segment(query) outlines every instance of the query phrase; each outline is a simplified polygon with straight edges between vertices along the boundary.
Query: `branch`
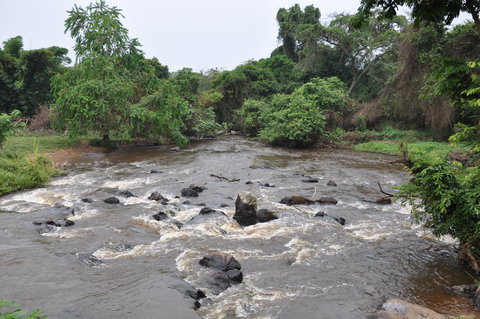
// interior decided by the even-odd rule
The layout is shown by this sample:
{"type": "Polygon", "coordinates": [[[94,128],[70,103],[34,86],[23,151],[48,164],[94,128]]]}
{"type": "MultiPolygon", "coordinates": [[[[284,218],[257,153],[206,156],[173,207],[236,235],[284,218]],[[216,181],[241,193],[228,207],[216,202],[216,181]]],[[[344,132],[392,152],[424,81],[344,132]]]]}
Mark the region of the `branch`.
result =
{"type": "Polygon", "coordinates": [[[210,174],[210,176],[215,177],[221,180],[229,182],[236,182],[241,180],[239,179],[229,179],[225,177],[218,175],[214,174],[210,174]]]}
{"type": "Polygon", "coordinates": [[[385,192],[382,188],[380,182],[377,182],[378,185],[380,189],[381,193],[382,193],[390,197],[394,197],[395,195],[385,192]]]}

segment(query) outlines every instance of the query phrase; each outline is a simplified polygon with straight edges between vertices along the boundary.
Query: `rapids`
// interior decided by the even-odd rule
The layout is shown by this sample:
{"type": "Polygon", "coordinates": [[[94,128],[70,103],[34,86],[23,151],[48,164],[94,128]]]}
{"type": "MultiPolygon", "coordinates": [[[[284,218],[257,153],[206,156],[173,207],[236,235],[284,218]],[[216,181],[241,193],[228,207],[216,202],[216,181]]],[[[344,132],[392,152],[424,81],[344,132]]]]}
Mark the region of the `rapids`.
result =
{"type": "Polygon", "coordinates": [[[397,297],[421,304],[443,313],[456,314],[468,312],[475,314],[466,299],[450,296],[448,286],[472,283],[466,271],[454,261],[455,252],[451,242],[438,240],[412,222],[408,209],[397,203],[386,206],[366,202],[381,197],[377,182],[393,193],[392,187],[407,180],[408,176],[400,164],[392,164],[396,157],[345,150],[296,150],[270,147],[239,137],[222,137],[217,139],[196,143],[178,152],[162,147],[139,148],[135,150],[88,154],[78,158],[74,166],[65,175],[55,178],[47,187],[14,193],[0,198],[0,297],[15,300],[30,309],[41,308],[51,319],[152,318],[343,318],[361,318],[374,311],[388,298],[397,297]],[[216,296],[210,293],[204,279],[207,270],[197,263],[210,249],[231,253],[242,265],[245,281],[216,296]],[[259,207],[276,211],[280,219],[243,228],[232,220],[235,198],[240,191],[251,191],[258,199],[259,207]],[[75,208],[74,226],[38,233],[31,222],[43,217],[42,212],[56,203],[75,208]],[[316,199],[323,195],[338,199],[338,205],[287,206],[279,203],[280,199],[295,194],[316,199]],[[193,299],[183,296],[184,281],[202,290],[214,301],[194,312],[193,299]],[[228,216],[190,220],[202,208],[199,203],[223,212],[228,216]],[[179,192],[191,184],[207,187],[197,198],[182,198],[179,192]],[[156,221],[151,216],[161,210],[185,224],[180,228],[168,220],[156,221]],[[168,205],[147,199],[156,190],[169,199],[168,205]],[[91,254],[103,262],[93,266],[81,261],[82,254],[91,254]],[[117,196],[122,204],[110,205],[102,201],[109,196],[117,196]],[[318,178],[318,183],[302,183],[303,174],[318,178]],[[343,227],[330,217],[344,217],[347,223],[343,227]],[[124,197],[118,193],[127,189],[137,197],[124,197]],[[323,211],[329,216],[315,217],[317,211],[323,211]],[[326,186],[329,180],[335,181],[338,187],[326,186]],[[92,198],[94,203],[84,203],[82,198],[92,198]],[[264,187],[265,182],[276,187],[264,187]]]}

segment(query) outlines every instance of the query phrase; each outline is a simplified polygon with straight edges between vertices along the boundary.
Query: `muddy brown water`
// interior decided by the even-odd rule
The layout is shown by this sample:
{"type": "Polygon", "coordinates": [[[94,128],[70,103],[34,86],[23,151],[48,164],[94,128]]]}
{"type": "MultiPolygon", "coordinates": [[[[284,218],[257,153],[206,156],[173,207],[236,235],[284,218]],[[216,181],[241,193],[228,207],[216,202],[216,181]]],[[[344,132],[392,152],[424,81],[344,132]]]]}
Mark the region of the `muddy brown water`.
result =
{"type": "Polygon", "coordinates": [[[446,287],[473,282],[464,268],[456,264],[454,247],[450,241],[436,239],[412,221],[408,209],[398,204],[383,206],[363,201],[380,197],[377,181],[387,190],[407,180],[408,176],[399,164],[391,164],[395,157],[347,150],[293,150],[269,147],[240,137],[222,137],[218,139],[196,143],[178,152],[161,147],[85,155],[63,176],[56,178],[44,188],[19,192],[0,198],[0,298],[13,299],[29,309],[41,308],[51,319],[93,318],[361,318],[377,309],[386,299],[397,297],[428,306],[440,312],[452,314],[474,313],[467,299],[452,296],[446,287]],[[219,250],[233,254],[242,266],[245,281],[213,296],[204,279],[210,271],[198,265],[198,260],[210,250],[219,250]],[[251,191],[258,199],[259,208],[268,208],[278,212],[279,220],[242,228],[232,219],[235,196],[242,191],[251,191]],[[38,232],[32,221],[50,218],[44,209],[58,203],[75,208],[74,226],[43,233],[38,232]],[[291,207],[279,204],[281,197],[298,193],[309,198],[331,196],[339,201],[337,205],[319,205],[291,207]],[[184,282],[204,290],[213,301],[194,312],[193,300],[183,295],[184,282]],[[224,212],[227,216],[188,221],[199,212],[201,203],[224,212]],[[175,198],[191,183],[209,188],[195,198],[175,198]],[[167,221],[156,221],[150,216],[159,211],[166,212],[185,225],[181,229],[167,221]],[[156,190],[169,199],[167,206],[147,199],[156,190]],[[82,261],[81,254],[91,254],[103,262],[95,266],[82,261]],[[109,196],[117,196],[122,204],[110,205],[102,201],[109,196]],[[320,178],[318,183],[303,183],[302,174],[320,178]],[[123,190],[129,190],[137,196],[126,198],[118,194],[123,190]],[[344,217],[347,225],[342,226],[330,217],[344,217]],[[229,183],[210,174],[240,180],[229,183]],[[328,217],[314,217],[318,211],[324,211],[328,217]],[[328,180],[334,180],[338,187],[326,186],[328,180]],[[83,203],[81,198],[92,198],[94,203],[83,203]],[[263,187],[262,182],[276,187],[263,187]]]}

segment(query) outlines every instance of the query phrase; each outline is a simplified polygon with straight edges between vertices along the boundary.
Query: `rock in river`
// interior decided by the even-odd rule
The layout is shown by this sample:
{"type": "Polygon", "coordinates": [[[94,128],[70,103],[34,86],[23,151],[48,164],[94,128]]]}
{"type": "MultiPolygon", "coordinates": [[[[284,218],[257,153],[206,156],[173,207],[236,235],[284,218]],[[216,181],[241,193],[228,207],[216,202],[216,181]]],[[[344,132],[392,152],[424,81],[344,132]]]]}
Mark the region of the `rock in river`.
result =
{"type": "Polygon", "coordinates": [[[322,197],[319,199],[315,201],[321,204],[330,204],[335,205],[339,202],[337,200],[331,197],[322,197]]]}
{"type": "Polygon", "coordinates": [[[160,201],[167,201],[168,203],[168,199],[161,195],[160,192],[156,191],[154,191],[148,198],[149,200],[160,201]]]}
{"type": "Polygon", "coordinates": [[[257,205],[257,200],[255,196],[251,193],[247,192],[242,192],[238,194],[235,204],[235,213],[233,219],[237,221],[240,225],[245,226],[253,225],[257,223],[257,211],[256,213],[257,205]]]}
{"type": "Polygon", "coordinates": [[[288,205],[298,205],[313,204],[316,202],[299,195],[293,195],[291,196],[282,198],[280,202],[280,203],[288,205]]]}
{"type": "Polygon", "coordinates": [[[278,217],[275,212],[267,209],[261,209],[257,211],[256,216],[258,222],[262,223],[270,221],[276,219],[278,219],[278,217]]]}
{"type": "Polygon", "coordinates": [[[232,255],[218,251],[213,251],[204,256],[199,262],[200,265],[207,267],[218,269],[223,271],[227,271],[235,269],[241,270],[241,265],[232,255]]]}
{"type": "Polygon", "coordinates": [[[111,197],[104,199],[104,202],[110,204],[119,204],[120,202],[118,198],[114,197],[111,197]]]}

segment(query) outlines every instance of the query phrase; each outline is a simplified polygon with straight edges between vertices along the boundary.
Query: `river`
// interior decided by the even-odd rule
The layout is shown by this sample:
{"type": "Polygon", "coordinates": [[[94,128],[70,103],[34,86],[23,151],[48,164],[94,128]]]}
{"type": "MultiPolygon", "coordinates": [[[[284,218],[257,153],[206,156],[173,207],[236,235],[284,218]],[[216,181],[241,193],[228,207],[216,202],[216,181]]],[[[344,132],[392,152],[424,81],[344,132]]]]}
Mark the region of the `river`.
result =
{"type": "Polygon", "coordinates": [[[46,187],[14,193],[0,198],[0,298],[13,299],[30,309],[41,308],[52,319],[146,318],[363,318],[377,309],[388,298],[398,297],[430,307],[440,312],[454,314],[473,312],[467,300],[452,296],[446,287],[473,282],[464,269],[456,263],[454,247],[447,241],[437,240],[412,221],[408,209],[397,203],[384,206],[365,201],[381,197],[377,182],[390,192],[395,185],[407,181],[408,177],[401,164],[392,164],[396,157],[348,150],[301,150],[270,147],[239,137],[231,136],[195,143],[178,152],[162,147],[149,147],[82,155],[64,175],[53,179],[46,187]],[[242,265],[244,281],[217,295],[212,294],[204,279],[209,270],[197,264],[200,258],[213,249],[232,254],[242,265]],[[280,219],[242,228],[233,219],[236,195],[242,191],[252,192],[257,198],[259,207],[275,210],[280,219]],[[72,227],[54,227],[46,233],[31,222],[50,219],[51,207],[58,203],[76,209],[72,227]],[[287,206],[279,203],[282,197],[299,194],[309,198],[328,196],[338,199],[338,205],[287,206]],[[205,291],[211,300],[196,311],[192,309],[194,300],[183,295],[185,282],[205,291]],[[190,220],[203,208],[199,204],[223,211],[226,216],[190,220]],[[180,191],[191,183],[208,188],[193,199],[181,197],[180,191]],[[170,201],[165,205],[147,198],[156,190],[170,201]],[[151,216],[162,210],[172,218],[156,222],[151,216]],[[83,258],[84,254],[94,255],[102,263],[87,263],[83,258]],[[111,196],[119,197],[121,204],[107,204],[102,200],[111,196]],[[319,183],[302,183],[303,175],[319,178],[319,183]],[[136,197],[121,196],[120,191],[130,190],[136,197]],[[343,217],[347,221],[343,227],[332,217],[343,217]],[[184,224],[181,228],[171,222],[173,218],[184,224]],[[321,210],[329,216],[314,217],[321,210]],[[337,186],[327,186],[329,180],[335,181],[337,186]],[[84,197],[92,199],[92,203],[83,202],[84,197]]]}

